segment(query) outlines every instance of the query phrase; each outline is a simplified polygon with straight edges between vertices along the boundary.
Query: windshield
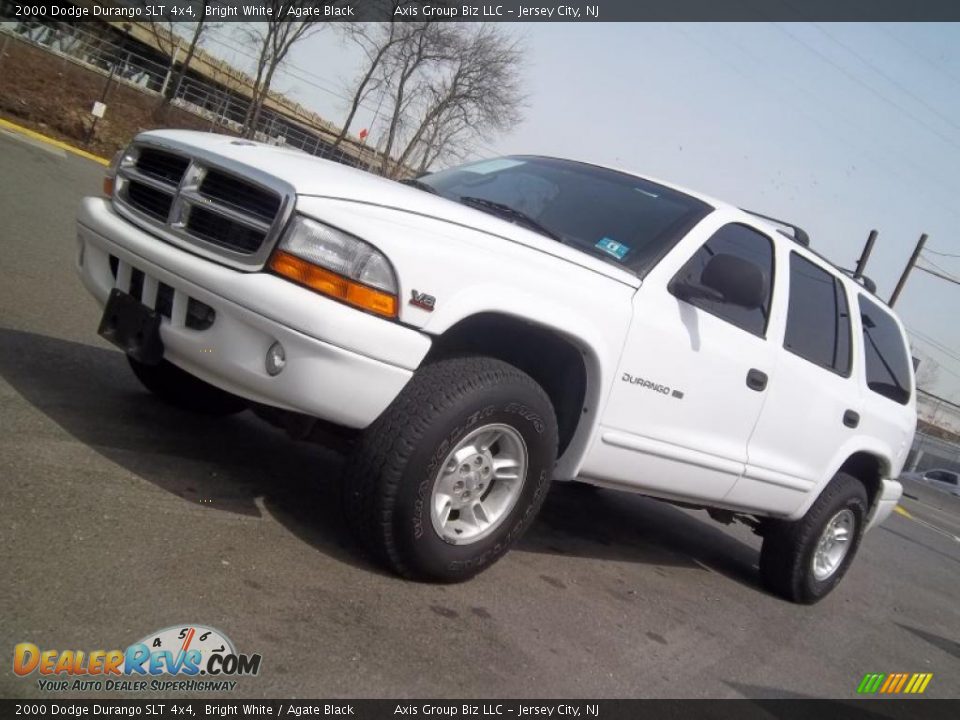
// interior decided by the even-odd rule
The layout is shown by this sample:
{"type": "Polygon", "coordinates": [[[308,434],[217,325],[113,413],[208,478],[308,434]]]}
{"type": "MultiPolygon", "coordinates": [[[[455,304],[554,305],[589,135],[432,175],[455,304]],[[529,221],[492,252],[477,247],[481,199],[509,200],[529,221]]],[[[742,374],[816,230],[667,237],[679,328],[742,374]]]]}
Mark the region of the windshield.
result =
{"type": "Polygon", "coordinates": [[[418,178],[417,185],[425,185],[440,195],[513,221],[593,255],[603,257],[643,277],[680,238],[712,209],[709,205],[685,194],[628,174],[573,161],[529,156],[513,156],[467,164],[418,178]]]}

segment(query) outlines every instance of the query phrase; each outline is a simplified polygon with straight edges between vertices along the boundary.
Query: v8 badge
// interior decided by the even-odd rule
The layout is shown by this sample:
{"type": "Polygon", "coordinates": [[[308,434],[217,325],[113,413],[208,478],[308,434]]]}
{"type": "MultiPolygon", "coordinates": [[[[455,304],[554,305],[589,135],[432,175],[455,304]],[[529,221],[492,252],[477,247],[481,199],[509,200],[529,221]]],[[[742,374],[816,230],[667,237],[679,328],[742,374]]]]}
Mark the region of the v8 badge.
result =
{"type": "Polygon", "coordinates": [[[436,299],[434,296],[412,289],[409,304],[410,304],[430,312],[434,311],[436,299]]]}

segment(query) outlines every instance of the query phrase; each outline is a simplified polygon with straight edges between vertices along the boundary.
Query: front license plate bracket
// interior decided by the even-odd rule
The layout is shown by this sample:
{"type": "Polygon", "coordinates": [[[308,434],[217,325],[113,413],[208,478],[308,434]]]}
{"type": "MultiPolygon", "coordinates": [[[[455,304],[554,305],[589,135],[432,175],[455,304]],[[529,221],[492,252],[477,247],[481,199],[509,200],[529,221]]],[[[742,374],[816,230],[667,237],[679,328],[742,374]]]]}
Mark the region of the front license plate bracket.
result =
{"type": "Polygon", "coordinates": [[[160,335],[161,315],[125,292],[115,288],[111,290],[97,333],[121,349],[134,359],[149,365],[157,365],[162,361],[164,349],[160,335]]]}

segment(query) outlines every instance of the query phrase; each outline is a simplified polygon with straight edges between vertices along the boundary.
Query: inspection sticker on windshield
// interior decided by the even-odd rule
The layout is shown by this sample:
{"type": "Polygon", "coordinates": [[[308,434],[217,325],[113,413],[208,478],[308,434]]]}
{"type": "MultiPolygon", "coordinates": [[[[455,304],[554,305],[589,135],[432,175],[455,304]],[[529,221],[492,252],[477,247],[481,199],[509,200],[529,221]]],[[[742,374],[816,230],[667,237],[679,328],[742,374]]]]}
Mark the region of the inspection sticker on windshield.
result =
{"type": "Polygon", "coordinates": [[[605,237],[596,243],[595,247],[614,257],[618,260],[623,260],[631,248],[610,238],[605,237]]]}

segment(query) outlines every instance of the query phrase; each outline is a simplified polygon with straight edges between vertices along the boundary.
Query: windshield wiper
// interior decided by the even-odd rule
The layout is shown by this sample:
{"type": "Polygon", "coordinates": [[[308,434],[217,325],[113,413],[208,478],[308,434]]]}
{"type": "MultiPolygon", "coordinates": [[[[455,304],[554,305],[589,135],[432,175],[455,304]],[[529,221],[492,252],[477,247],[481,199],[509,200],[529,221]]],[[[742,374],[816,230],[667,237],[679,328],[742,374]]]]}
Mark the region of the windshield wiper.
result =
{"type": "Polygon", "coordinates": [[[558,235],[544,226],[527,214],[508,205],[478,197],[466,196],[461,196],[460,202],[471,207],[497,215],[505,219],[525,226],[560,243],[564,243],[563,239],[558,235]]]}
{"type": "Polygon", "coordinates": [[[432,186],[418,179],[413,178],[409,178],[398,181],[402,184],[436,195],[440,194],[438,190],[432,186]]]}

